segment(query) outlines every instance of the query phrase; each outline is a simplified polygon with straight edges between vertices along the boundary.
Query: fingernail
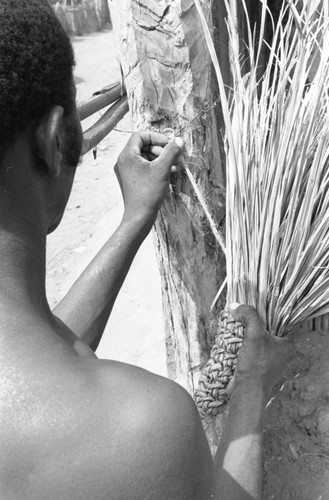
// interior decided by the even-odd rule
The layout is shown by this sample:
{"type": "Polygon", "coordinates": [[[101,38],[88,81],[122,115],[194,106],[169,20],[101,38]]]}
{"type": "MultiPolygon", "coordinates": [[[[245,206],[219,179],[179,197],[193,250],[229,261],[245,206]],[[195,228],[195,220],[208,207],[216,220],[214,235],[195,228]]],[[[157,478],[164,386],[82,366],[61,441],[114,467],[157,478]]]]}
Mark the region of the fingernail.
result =
{"type": "Polygon", "coordinates": [[[173,140],[175,136],[175,134],[174,130],[170,128],[166,128],[166,129],[162,131],[163,134],[167,136],[169,140],[173,140]]]}
{"type": "Polygon", "coordinates": [[[240,304],[238,303],[232,302],[234,303],[229,304],[228,308],[232,311],[236,310],[239,306],[240,308],[240,304]]]}
{"type": "Polygon", "coordinates": [[[184,145],[185,144],[183,139],[180,137],[176,137],[175,140],[175,142],[180,149],[183,149],[184,145]]]}

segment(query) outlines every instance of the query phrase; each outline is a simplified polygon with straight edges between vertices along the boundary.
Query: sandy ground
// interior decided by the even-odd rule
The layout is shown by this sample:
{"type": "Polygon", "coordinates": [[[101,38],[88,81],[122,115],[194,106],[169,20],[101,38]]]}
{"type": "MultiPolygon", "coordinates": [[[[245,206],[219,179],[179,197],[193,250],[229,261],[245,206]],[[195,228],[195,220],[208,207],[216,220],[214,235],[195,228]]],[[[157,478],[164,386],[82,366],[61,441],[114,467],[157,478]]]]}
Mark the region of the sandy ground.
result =
{"type": "MultiPolygon", "coordinates": [[[[48,297],[52,307],[60,300],[75,280],[116,228],[121,219],[123,206],[119,187],[113,169],[116,159],[130,135],[127,131],[133,129],[128,114],[116,128],[125,132],[113,131],[99,146],[96,161],[91,152],[86,155],[78,169],[71,196],[62,223],[55,233],[49,236],[47,266],[48,271],[47,288],[48,297]]],[[[98,356],[132,363],[162,375],[166,374],[163,319],[162,314],[160,279],[153,248],[152,236],[149,236],[138,253],[114,307],[111,317],[97,352],[98,356]]],[[[73,39],[77,65],[75,75],[78,102],[84,100],[94,92],[120,78],[120,73],[114,50],[113,32],[109,30],[73,39]]],[[[89,127],[95,118],[83,122],[83,128],[89,127]]]]}
{"type": "MultiPolygon", "coordinates": [[[[329,366],[328,361],[329,333],[301,331],[297,335],[297,352],[296,363],[283,387],[277,393],[266,413],[264,437],[264,500],[329,500],[329,366]]],[[[114,163],[129,136],[126,131],[132,130],[128,115],[117,127],[123,132],[114,131],[99,147],[97,160],[94,161],[91,153],[86,156],[78,170],[73,190],[62,225],[49,239],[48,252],[48,296],[52,305],[56,304],[120,222],[122,211],[121,195],[113,170],[114,163]]],[[[151,237],[148,237],[138,254],[116,303],[106,331],[98,351],[98,356],[129,362],[163,375],[166,375],[163,319],[162,315],[160,279],[155,259],[151,237]]],[[[108,31],[73,39],[77,60],[76,77],[78,100],[83,100],[94,91],[119,78],[119,71],[114,55],[114,43],[112,33],[108,31]]]]}

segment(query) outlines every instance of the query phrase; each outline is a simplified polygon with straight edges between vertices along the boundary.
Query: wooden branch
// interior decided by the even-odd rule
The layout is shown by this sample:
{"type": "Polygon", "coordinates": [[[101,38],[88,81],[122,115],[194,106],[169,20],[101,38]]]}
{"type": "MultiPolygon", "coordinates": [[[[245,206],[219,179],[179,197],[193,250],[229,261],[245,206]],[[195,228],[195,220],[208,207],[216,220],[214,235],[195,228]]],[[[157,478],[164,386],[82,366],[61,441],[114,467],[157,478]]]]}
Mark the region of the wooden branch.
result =
{"type": "Polygon", "coordinates": [[[126,95],[126,90],[121,82],[116,82],[107,88],[103,89],[92,96],[86,100],[78,104],[78,108],[79,118],[81,121],[87,118],[103,108],[112,104],[116,101],[122,96],[126,95]]]}
{"type": "Polygon", "coordinates": [[[111,106],[97,122],[84,133],[83,147],[82,154],[84,155],[99,144],[113,129],[117,124],[125,115],[129,110],[128,101],[126,96],[124,96],[111,106]]]}

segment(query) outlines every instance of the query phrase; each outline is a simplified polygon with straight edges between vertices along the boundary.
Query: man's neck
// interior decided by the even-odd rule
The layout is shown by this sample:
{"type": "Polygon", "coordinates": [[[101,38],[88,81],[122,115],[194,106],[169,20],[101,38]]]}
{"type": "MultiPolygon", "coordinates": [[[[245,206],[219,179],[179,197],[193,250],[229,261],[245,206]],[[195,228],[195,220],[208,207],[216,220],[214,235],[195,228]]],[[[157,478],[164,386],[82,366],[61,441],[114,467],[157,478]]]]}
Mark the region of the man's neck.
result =
{"type": "Polygon", "coordinates": [[[12,306],[19,304],[20,310],[38,314],[43,316],[49,314],[49,309],[46,298],[45,285],[45,235],[38,231],[37,226],[27,221],[7,220],[3,224],[0,219],[0,259],[1,263],[0,274],[0,299],[2,314],[6,314],[10,310],[12,306]]]}

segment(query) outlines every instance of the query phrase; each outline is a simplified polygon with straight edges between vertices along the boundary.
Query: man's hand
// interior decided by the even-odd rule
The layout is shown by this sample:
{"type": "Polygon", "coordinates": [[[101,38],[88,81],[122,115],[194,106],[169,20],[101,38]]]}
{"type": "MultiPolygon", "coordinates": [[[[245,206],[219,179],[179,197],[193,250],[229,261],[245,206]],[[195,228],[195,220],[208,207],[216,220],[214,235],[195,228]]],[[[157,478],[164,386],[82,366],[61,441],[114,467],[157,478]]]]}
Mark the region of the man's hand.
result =
{"type": "Polygon", "coordinates": [[[148,131],[144,131],[133,134],[118,159],[115,170],[121,189],[123,196],[125,208],[124,218],[128,220],[136,217],[141,218],[152,224],[155,220],[158,211],[162,204],[168,189],[171,169],[175,161],[182,150],[184,144],[181,137],[169,142],[168,138],[165,135],[148,131]]]}
{"type": "Polygon", "coordinates": [[[266,332],[256,311],[251,307],[232,303],[229,309],[235,320],[241,322],[245,328],[245,337],[238,355],[237,367],[232,381],[228,416],[225,427],[215,459],[215,474],[217,485],[217,499],[234,500],[262,500],[262,464],[263,442],[263,423],[264,411],[272,388],[280,379],[292,360],[294,350],[290,341],[278,338],[266,332]]]}
{"type": "Polygon", "coordinates": [[[241,322],[245,328],[245,337],[238,355],[237,365],[233,383],[233,386],[242,381],[251,381],[263,387],[268,398],[271,390],[280,379],[293,360],[294,349],[293,344],[290,340],[278,338],[266,332],[256,311],[253,307],[243,305],[233,304],[228,308],[235,320],[241,322]]]}
{"type": "MultiPolygon", "coordinates": [[[[96,349],[105,328],[115,300],[137,251],[150,230],[168,189],[171,168],[184,144],[180,138],[168,143],[168,138],[164,135],[151,132],[141,132],[132,135],[125,148],[118,159],[115,169],[122,190],[125,206],[125,212],[121,224],[72,287],[61,302],[56,306],[54,313],[65,325],[88,345],[96,349]]],[[[75,350],[79,349],[79,355],[85,355],[89,352],[80,344],[75,344],[75,350]]],[[[67,339],[70,344],[74,343],[75,337],[71,338],[67,339]]]]}

